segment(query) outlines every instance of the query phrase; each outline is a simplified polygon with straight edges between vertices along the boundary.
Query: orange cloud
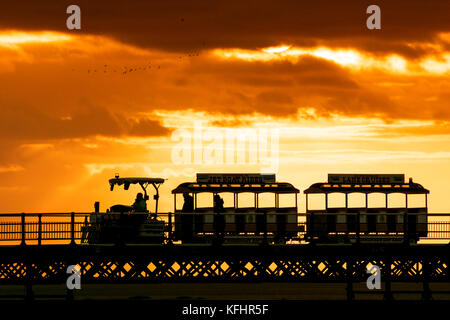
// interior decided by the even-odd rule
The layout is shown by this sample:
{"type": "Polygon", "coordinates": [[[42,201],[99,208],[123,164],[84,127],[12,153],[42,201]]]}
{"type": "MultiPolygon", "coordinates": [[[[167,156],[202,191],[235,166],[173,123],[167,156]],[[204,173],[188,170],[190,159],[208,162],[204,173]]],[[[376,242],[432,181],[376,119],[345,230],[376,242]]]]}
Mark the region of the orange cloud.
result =
{"type": "Polygon", "coordinates": [[[449,59],[450,45],[449,4],[444,1],[417,2],[413,1],[382,1],[383,29],[374,34],[365,30],[365,4],[286,1],[275,6],[265,1],[254,4],[230,1],[225,8],[217,3],[192,2],[189,11],[181,4],[133,1],[122,4],[106,1],[80,1],[83,13],[82,31],[67,32],[64,21],[65,4],[46,0],[38,2],[25,0],[13,3],[0,11],[0,103],[2,110],[0,121],[0,209],[14,211],[59,210],[63,211],[90,210],[94,201],[101,201],[103,210],[109,204],[132,201],[133,195],[108,192],[106,180],[118,172],[122,175],[163,175],[169,178],[163,189],[162,210],[172,210],[172,200],[168,193],[179,183],[192,179],[195,171],[255,171],[255,166],[173,165],[170,156],[174,143],[170,138],[171,131],[180,128],[191,130],[194,120],[201,120],[213,127],[279,128],[281,133],[279,180],[289,180],[302,189],[321,178],[327,172],[407,172],[432,189],[438,198],[436,208],[446,208],[445,181],[449,180],[449,59]]]}

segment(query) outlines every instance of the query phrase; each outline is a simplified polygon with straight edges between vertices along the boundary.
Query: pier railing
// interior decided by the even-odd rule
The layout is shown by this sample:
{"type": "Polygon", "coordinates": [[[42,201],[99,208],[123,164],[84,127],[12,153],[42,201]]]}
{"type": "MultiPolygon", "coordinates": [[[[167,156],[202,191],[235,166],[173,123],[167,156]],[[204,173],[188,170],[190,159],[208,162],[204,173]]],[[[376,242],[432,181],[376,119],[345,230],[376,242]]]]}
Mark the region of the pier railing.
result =
{"type": "Polygon", "coordinates": [[[57,241],[68,240],[74,244],[82,239],[82,228],[87,223],[88,219],[89,213],[74,213],[31,213],[9,214],[0,214],[0,242],[20,241],[22,245],[29,244],[41,244],[45,241],[57,241]]]}
{"type": "MultiPolygon", "coordinates": [[[[89,227],[96,226],[89,220],[90,213],[73,213],[18,213],[0,214],[0,245],[5,244],[38,245],[46,243],[60,243],[80,244],[86,235],[83,233],[84,227],[89,227]]],[[[450,214],[446,213],[429,213],[427,216],[427,237],[420,237],[420,241],[450,241],[450,214]]],[[[345,231],[347,232],[332,232],[333,234],[359,240],[360,237],[395,236],[399,238],[406,236],[405,232],[388,233],[388,232],[366,232],[359,231],[358,233],[345,231]]],[[[298,229],[298,236],[295,240],[302,242],[309,241],[307,221],[307,214],[299,214],[298,229]]],[[[174,231],[174,213],[159,213],[157,218],[166,222],[166,229],[165,236],[166,240],[171,239],[174,231]]],[[[266,228],[270,230],[267,226],[271,223],[266,223],[266,228]]],[[[148,215],[144,213],[133,213],[137,214],[148,215]]],[[[341,230],[337,226],[336,230],[341,230]]],[[[335,225],[339,226],[339,222],[335,225]]]]}

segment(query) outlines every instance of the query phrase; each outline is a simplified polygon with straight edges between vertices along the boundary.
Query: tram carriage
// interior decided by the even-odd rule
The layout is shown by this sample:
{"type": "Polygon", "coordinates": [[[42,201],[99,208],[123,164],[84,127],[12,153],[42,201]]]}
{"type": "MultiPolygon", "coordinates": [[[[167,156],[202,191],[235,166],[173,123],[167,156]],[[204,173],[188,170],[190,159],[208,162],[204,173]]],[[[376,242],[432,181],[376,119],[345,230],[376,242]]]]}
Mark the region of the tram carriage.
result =
{"type": "Polygon", "coordinates": [[[411,178],[405,183],[403,174],[387,175],[365,174],[328,174],[328,182],[312,184],[305,192],[306,196],[307,230],[306,237],[309,242],[340,242],[344,241],[368,243],[389,242],[398,242],[406,240],[413,243],[417,242],[419,238],[427,236],[427,196],[430,192],[419,184],[413,182],[411,178]],[[308,203],[311,194],[325,194],[325,209],[318,210],[310,209],[308,203]],[[368,196],[373,193],[381,193],[385,195],[385,207],[368,208],[368,196]],[[365,195],[365,206],[353,208],[348,206],[348,196],[352,193],[361,193],[365,195]],[[331,193],[343,193],[345,197],[345,206],[338,208],[329,207],[328,198],[331,193]],[[405,194],[405,207],[389,207],[388,195],[393,193],[405,194]],[[410,207],[408,201],[408,195],[425,195],[424,207],[410,207]]]}
{"type": "Polygon", "coordinates": [[[148,210],[136,211],[132,206],[114,205],[105,213],[100,213],[97,204],[95,212],[91,213],[82,230],[82,242],[91,244],[120,242],[127,243],[162,243],[173,240],[185,243],[211,243],[217,241],[221,243],[284,243],[290,240],[303,240],[310,243],[382,243],[406,241],[412,243],[427,235],[427,197],[429,190],[411,180],[405,183],[403,174],[394,175],[366,174],[329,174],[327,182],[315,183],[305,190],[306,200],[306,224],[299,224],[298,197],[299,190],[289,183],[276,181],[275,174],[230,174],[198,173],[196,182],[184,182],[171,191],[174,196],[174,213],[168,213],[168,222],[157,216],[159,193],[159,187],[165,180],[160,178],[121,178],[117,176],[109,181],[112,191],[115,185],[124,186],[126,191],[131,184],[139,184],[144,192],[145,202],[149,199],[146,189],[150,184],[155,188],[155,212],[151,214],[148,210]],[[381,193],[385,195],[385,206],[373,208],[368,206],[368,196],[374,193],[381,193]],[[315,194],[325,195],[325,209],[310,209],[309,197],[315,194]],[[345,194],[345,205],[341,207],[329,207],[329,194],[340,193],[345,194]],[[348,196],[353,193],[365,194],[365,204],[360,207],[349,207],[348,196]],[[403,207],[393,207],[389,205],[389,194],[397,193],[405,195],[405,202],[403,207]],[[225,193],[233,195],[232,205],[218,205],[214,199],[225,193]],[[424,206],[412,207],[409,201],[409,195],[424,195],[424,206]],[[273,205],[267,207],[259,204],[261,194],[273,194],[273,205]],[[205,207],[198,204],[198,196],[201,194],[212,195],[210,205],[205,207]],[[183,196],[187,199],[191,199],[190,205],[177,208],[177,197],[183,196]],[[292,197],[292,205],[285,207],[280,204],[280,195],[292,197]],[[250,194],[254,201],[242,201],[241,195],[250,194]]]}
{"type": "Polygon", "coordinates": [[[276,182],[275,174],[197,174],[197,182],[183,183],[173,190],[174,198],[175,226],[175,240],[180,240],[184,243],[195,242],[207,242],[214,241],[220,232],[223,242],[243,242],[252,243],[266,240],[270,242],[282,243],[297,236],[299,229],[297,221],[297,195],[300,191],[289,183],[283,182],[276,182]],[[210,193],[213,197],[224,193],[233,193],[233,205],[218,209],[213,206],[203,207],[198,206],[197,196],[201,193],[210,193]],[[188,193],[193,199],[193,210],[186,211],[177,207],[177,196],[188,193]],[[263,193],[272,193],[274,196],[273,207],[263,207],[259,205],[259,196],[263,193]],[[252,193],[254,198],[253,206],[240,206],[239,197],[242,193],[252,193]],[[289,207],[280,207],[280,194],[292,194],[295,205],[289,207]]]}

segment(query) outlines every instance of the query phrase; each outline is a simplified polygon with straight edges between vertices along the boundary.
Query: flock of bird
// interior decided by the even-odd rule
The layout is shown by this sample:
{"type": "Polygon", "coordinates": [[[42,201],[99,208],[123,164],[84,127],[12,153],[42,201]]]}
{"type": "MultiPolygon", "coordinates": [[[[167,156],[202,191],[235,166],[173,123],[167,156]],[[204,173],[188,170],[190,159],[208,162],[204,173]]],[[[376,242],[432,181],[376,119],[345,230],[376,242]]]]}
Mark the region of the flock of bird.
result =
{"type": "MultiPolygon", "coordinates": [[[[147,71],[152,69],[157,70],[161,69],[161,65],[154,65],[153,67],[150,61],[147,65],[133,66],[125,66],[121,67],[117,66],[110,66],[106,64],[103,65],[103,69],[99,68],[89,69],[87,71],[88,74],[100,74],[113,73],[120,74],[124,75],[141,71],[147,71]]],[[[196,49],[188,52],[188,53],[178,57],[179,62],[186,58],[199,57],[201,49],[196,49]]],[[[201,47],[205,47],[206,44],[205,41],[202,41],[201,47]]],[[[180,22],[184,23],[185,19],[181,17],[180,22]]],[[[72,69],[73,73],[75,70],[73,67],[72,69]]]]}
{"type": "MultiPolygon", "coordinates": [[[[125,75],[132,73],[161,69],[161,65],[153,65],[149,61],[148,64],[135,66],[111,66],[107,64],[103,64],[103,68],[99,68],[87,69],[87,74],[102,74],[113,73],[125,75]]],[[[191,50],[187,54],[181,55],[177,57],[178,62],[180,62],[184,59],[189,59],[194,57],[198,57],[200,54],[200,50],[191,50]]],[[[76,71],[73,68],[72,71],[76,71]]]]}
{"type": "MultiPolygon", "coordinates": [[[[152,66],[150,62],[148,65],[134,66],[129,66],[131,67],[125,66],[121,67],[113,66],[109,66],[105,64],[103,69],[88,69],[87,72],[88,74],[101,73],[121,73],[124,75],[128,73],[140,71],[143,71],[152,69],[152,66]]],[[[159,65],[157,66],[153,66],[154,69],[159,69],[162,67],[159,65]]]]}

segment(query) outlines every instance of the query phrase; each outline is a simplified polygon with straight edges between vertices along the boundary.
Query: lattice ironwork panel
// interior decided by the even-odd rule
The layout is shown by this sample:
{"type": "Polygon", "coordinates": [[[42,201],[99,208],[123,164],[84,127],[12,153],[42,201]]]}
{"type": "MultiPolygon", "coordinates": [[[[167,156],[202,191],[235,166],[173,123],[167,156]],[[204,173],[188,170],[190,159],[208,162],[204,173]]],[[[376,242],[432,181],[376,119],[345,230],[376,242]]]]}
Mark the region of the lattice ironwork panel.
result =
{"type": "Polygon", "coordinates": [[[0,255],[0,282],[18,282],[28,280],[45,281],[62,281],[67,278],[67,266],[72,265],[79,265],[84,282],[121,281],[149,282],[156,281],[294,281],[317,282],[360,282],[368,279],[367,269],[374,265],[379,266],[383,276],[394,281],[422,281],[425,277],[429,281],[449,281],[449,260],[448,247],[406,248],[388,248],[383,252],[379,247],[367,248],[343,248],[293,247],[265,248],[255,247],[220,248],[210,247],[166,247],[162,246],[146,247],[74,247],[43,247],[40,251],[17,247],[4,250],[4,254],[0,255]],[[401,250],[406,252],[399,256],[401,250]]]}
{"type": "Polygon", "coordinates": [[[410,280],[415,279],[420,280],[423,275],[423,264],[422,260],[418,259],[407,258],[405,259],[396,259],[392,260],[391,268],[391,272],[393,277],[399,280],[403,279],[410,280]]]}
{"type": "Polygon", "coordinates": [[[436,257],[432,257],[434,258],[429,259],[430,269],[428,275],[429,273],[429,279],[438,281],[440,279],[445,279],[445,277],[449,283],[450,281],[450,259],[440,258],[436,257]]]}
{"type": "Polygon", "coordinates": [[[8,280],[17,279],[21,279],[25,278],[26,274],[26,271],[24,263],[18,262],[16,263],[0,263],[0,279],[10,279],[8,280]]]}

